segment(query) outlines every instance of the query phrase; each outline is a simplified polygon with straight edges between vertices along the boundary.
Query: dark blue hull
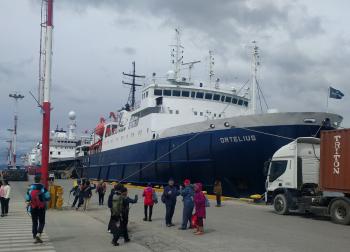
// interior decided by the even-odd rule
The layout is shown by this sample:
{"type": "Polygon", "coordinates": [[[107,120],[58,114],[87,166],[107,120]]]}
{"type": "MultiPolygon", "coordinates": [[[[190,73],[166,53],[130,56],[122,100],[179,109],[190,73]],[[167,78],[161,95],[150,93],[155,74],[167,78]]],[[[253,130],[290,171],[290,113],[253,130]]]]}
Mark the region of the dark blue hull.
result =
{"type": "Polygon", "coordinates": [[[239,196],[264,192],[265,177],[263,171],[264,163],[281,147],[298,137],[314,136],[320,127],[316,125],[292,125],[278,126],[254,127],[249,129],[270,134],[264,134],[236,128],[203,132],[195,137],[195,133],[155,140],[90,155],[86,161],[83,175],[89,178],[113,180],[141,184],[149,182],[156,184],[166,184],[170,176],[178,183],[182,182],[185,178],[189,178],[192,182],[202,182],[210,193],[215,178],[221,178],[225,195],[239,196]],[[270,135],[271,134],[288,137],[284,138],[270,135]]]}

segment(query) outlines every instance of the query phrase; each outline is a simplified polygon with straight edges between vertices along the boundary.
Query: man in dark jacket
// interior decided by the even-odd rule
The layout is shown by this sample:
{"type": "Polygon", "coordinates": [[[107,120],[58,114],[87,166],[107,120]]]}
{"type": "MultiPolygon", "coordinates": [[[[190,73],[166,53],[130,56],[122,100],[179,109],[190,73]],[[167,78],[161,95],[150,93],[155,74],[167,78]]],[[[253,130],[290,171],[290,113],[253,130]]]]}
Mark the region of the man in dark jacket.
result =
{"type": "Polygon", "coordinates": [[[175,209],[177,196],[180,194],[178,189],[174,186],[174,180],[171,178],[170,177],[168,184],[169,185],[165,187],[162,196],[162,202],[165,204],[166,208],[166,214],[165,219],[167,227],[170,227],[175,225],[172,223],[172,219],[175,209]]]}

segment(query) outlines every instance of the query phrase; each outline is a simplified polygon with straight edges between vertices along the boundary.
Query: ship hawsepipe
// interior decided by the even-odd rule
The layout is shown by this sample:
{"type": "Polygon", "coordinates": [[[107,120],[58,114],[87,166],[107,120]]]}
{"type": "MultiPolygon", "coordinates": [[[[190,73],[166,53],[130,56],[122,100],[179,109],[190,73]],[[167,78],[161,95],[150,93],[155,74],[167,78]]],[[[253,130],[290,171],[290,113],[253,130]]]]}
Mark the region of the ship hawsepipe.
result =
{"type": "Polygon", "coordinates": [[[211,193],[214,180],[219,177],[222,181],[224,194],[232,196],[243,196],[255,193],[263,193],[265,189],[264,162],[271,158],[274,152],[294,139],[300,137],[317,136],[321,130],[328,130],[336,128],[342,120],[341,116],[328,113],[297,112],[293,113],[280,113],[239,116],[225,119],[213,120],[174,127],[167,130],[158,138],[145,142],[106,151],[90,155],[84,160],[81,175],[93,179],[117,181],[139,184],[152,183],[156,185],[165,185],[171,176],[178,184],[186,178],[194,182],[201,181],[207,190],[211,193]]]}

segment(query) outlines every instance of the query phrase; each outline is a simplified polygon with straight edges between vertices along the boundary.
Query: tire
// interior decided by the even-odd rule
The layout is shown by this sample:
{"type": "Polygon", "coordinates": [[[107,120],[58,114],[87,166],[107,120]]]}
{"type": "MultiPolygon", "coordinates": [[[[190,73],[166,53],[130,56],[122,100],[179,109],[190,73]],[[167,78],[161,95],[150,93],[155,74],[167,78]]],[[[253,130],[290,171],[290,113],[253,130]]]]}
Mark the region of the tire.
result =
{"type": "Polygon", "coordinates": [[[274,201],[274,209],[277,214],[281,215],[285,215],[289,214],[289,202],[287,200],[286,196],[283,194],[279,194],[275,196],[274,201]]]}
{"type": "Polygon", "coordinates": [[[333,202],[330,208],[330,215],[333,222],[339,224],[345,225],[349,225],[350,223],[350,205],[347,201],[340,199],[338,199],[333,202]]]}

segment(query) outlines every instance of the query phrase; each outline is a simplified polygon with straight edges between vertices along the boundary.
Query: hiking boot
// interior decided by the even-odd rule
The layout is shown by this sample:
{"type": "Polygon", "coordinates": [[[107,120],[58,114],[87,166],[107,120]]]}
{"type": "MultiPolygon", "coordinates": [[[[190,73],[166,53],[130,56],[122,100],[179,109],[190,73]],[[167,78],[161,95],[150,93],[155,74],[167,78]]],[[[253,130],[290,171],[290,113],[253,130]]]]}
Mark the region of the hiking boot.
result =
{"type": "Polygon", "coordinates": [[[126,243],[130,242],[130,239],[128,238],[129,239],[125,239],[124,242],[126,243]]]}
{"type": "Polygon", "coordinates": [[[177,228],[180,230],[186,230],[186,228],[182,227],[177,228]]]}
{"type": "Polygon", "coordinates": [[[143,218],[143,221],[147,221],[147,218],[143,218]]]}
{"type": "Polygon", "coordinates": [[[148,219],[149,222],[152,222],[152,219],[148,219]]]}
{"type": "Polygon", "coordinates": [[[119,246],[119,244],[114,238],[111,243],[115,246],[119,246]]]}
{"type": "Polygon", "coordinates": [[[35,243],[43,243],[43,242],[39,235],[38,234],[35,238],[34,244],[35,243]]]}

